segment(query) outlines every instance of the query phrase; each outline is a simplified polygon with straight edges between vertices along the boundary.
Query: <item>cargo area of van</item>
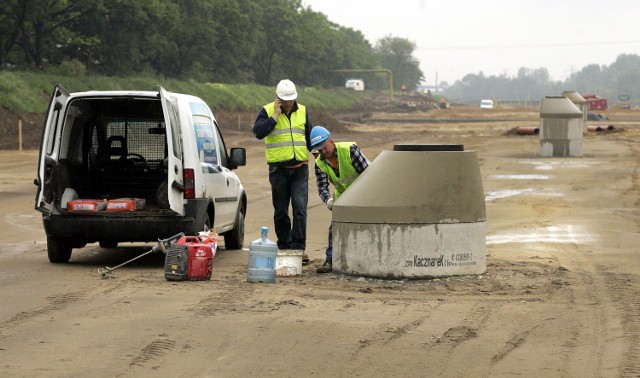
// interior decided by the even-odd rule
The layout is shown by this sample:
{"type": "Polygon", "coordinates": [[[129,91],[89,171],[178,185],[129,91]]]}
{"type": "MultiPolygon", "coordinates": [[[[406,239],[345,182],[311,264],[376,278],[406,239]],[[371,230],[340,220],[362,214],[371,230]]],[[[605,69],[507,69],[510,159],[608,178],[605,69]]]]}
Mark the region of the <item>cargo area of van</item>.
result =
{"type": "MultiPolygon", "coordinates": [[[[166,159],[167,153],[165,124],[160,99],[154,99],[130,101],[121,98],[109,100],[102,98],[98,101],[90,99],[78,99],[71,102],[65,123],[72,128],[63,132],[70,133],[68,146],[62,148],[56,177],[58,197],[68,188],[72,189],[80,199],[104,199],[135,198],[144,199],[144,212],[168,209],[166,159]]],[[[59,203],[60,208],[66,208],[67,203],[59,203]]]]}

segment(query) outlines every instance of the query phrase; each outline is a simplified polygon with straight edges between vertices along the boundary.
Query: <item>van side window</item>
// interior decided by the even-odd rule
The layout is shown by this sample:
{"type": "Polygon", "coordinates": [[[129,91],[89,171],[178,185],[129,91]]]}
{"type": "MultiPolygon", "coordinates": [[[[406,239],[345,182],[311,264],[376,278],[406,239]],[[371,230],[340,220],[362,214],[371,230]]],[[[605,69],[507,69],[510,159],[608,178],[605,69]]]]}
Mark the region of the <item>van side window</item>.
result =
{"type": "Polygon", "coordinates": [[[193,121],[197,147],[200,162],[214,165],[218,165],[217,150],[217,146],[216,146],[212,120],[207,116],[193,114],[193,121]]]}
{"type": "Polygon", "coordinates": [[[52,127],[50,127],[47,137],[47,144],[45,150],[47,155],[52,155],[53,151],[55,139],[55,135],[57,134],[57,130],[59,122],[60,112],[60,104],[55,103],[57,104],[53,111],[51,123],[52,127]]]}
{"type": "Polygon", "coordinates": [[[169,100],[166,103],[168,110],[171,126],[171,135],[172,139],[173,153],[176,158],[181,159],[182,155],[180,139],[180,130],[179,119],[177,115],[177,107],[173,101],[169,100]]]}

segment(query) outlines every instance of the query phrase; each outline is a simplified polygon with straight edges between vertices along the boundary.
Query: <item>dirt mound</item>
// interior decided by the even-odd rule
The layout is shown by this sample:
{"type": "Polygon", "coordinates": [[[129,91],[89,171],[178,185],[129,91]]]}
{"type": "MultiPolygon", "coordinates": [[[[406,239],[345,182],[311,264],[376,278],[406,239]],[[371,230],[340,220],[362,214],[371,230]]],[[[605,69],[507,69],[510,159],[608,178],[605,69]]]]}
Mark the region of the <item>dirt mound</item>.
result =
{"type": "Polygon", "coordinates": [[[40,140],[42,135],[42,129],[44,122],[44,114],[18,113],[12,113],[1,107],[0,108],[0,150],[15,150],[19,149],[19,129],[20,119],[22,122],[22,149],[38,149],[40,140]]]}
{"type": "MultiPolygon", "coordinates": [[[[1,107],[0,108],[0,150],[19,150],[19,121],[22,120],[22,150],[39,149],[39,147],[45,116],[44,114],[18,113],[12,113],[1,107]]],[[[342,113],[338,116],[331,112],[314,112],[311,116],[314,125],[323,125],[333,132],[345,131],[344,120],[351,122],[361,122],[364,117],[362,113],[342,113]]],[[[221,127],[225,129],[251,129],[257,113],[218,111],[216,114],[216,119],[221,127]]]]}
{"type": "MultiPolygon", "coordinates": [[[[321,125],[332,131],[342,131],[346,130],[343,121],[356,122],[360,122],[364,119],[362,113],[352,112],[344,112],[336,113],[328,111],[315,111],[311,110],[310,117],[313,125],[321,125]]],[[[253,126],[257,113],[247,112],[232,112],[221,110],[216,110],[215,115],[218,124],[224,129],[235,129],[250,130],[253,126]]]]}

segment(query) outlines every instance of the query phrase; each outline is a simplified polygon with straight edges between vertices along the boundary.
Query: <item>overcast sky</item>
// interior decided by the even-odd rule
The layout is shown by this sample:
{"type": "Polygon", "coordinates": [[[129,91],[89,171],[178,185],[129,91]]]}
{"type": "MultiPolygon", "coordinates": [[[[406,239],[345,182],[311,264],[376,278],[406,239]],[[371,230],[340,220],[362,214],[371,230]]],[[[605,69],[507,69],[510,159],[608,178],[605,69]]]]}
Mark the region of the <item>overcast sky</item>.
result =
{"type": "Polygon", "coordinates": [[[519,68],[547,68],[552,80],[564,80],[571,74],[590,64],[611,65],[620,54],[640,54],[640,0],[634,0],[442,0],[394,0],[390,1],[370,0],[302,0],[303,5],[326,15],[331,22],[361,31],[372,46],[381,38],[389,35],[404,38],[417,44],[413,55],[420,61],[426,84],[433,85],[437,77],[438,82],[446,81],[451,84],[469,74],[482,72],[487,76],[505,74],[510,77],[516,76],[519,68]]]}

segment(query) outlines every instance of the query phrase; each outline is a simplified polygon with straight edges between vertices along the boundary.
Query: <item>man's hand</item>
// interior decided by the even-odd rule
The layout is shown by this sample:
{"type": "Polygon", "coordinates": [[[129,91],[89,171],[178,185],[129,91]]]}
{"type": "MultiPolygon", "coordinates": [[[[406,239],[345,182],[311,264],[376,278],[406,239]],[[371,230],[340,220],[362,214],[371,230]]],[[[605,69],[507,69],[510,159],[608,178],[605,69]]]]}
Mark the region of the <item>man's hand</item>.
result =
{"type": "Polygon", "coordinates": [[[274,113],[272,116],[276,122],[281,112],[282,114],[282,103],[280,99],[278,98],[276,98],[274,106],[274,113]]]}
{"type": "Polygon", "coordinates": [[[332,210],[332,207],[334,199],[332,198],[331,198],[327,200],[326,205],[329,210],[332,210]]]}

